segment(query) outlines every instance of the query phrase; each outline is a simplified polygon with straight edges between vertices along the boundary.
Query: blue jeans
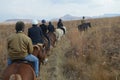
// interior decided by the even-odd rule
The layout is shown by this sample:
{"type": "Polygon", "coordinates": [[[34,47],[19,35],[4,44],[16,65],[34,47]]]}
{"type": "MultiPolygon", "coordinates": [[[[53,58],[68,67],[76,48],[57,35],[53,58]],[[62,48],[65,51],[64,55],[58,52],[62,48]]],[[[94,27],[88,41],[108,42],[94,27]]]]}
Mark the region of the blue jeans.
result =
{"type": "MultiPolygon", "coordinates": [[[[27,60],[31,62],[33,62],[33,64],[36,76],[38,77],[39,75],[39,61],[37,57],[31,54],[30,54],[24,58],[26,59],[24,60],[27,60]]],[[[12,61],[9,57],[8,59],[8,64],[9,66],[12,62],[12,61]]]]}

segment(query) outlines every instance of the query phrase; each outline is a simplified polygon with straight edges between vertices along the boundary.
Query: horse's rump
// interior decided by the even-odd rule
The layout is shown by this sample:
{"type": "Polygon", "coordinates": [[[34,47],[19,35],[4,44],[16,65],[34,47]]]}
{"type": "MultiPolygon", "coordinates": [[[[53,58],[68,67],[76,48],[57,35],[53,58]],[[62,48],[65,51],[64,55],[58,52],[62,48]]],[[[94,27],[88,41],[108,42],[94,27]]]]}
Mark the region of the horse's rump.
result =
{"type": "Polygon", "coordinates": [[[60,39],[64,34],[65,31],[66,34],[66,27],[64,26],[63,25],[64,31],[62,29],[59,28],[55,29],[55,33],[57,38],[57,40],[61,40],[60,39]]]}
{"type": "Polygon", "coordinates": [[[5,69],[5,70],[3,74],[3,80],[36,80],[36,78],[33,68],[32,69],[31,65],[24,63],[14,63],[10,65],[5,69]]]}
{"type": "Polygon", "coordinates": [[[63,25],[64,33],[66,33],[66,27],[64,26],[63,25]]]}

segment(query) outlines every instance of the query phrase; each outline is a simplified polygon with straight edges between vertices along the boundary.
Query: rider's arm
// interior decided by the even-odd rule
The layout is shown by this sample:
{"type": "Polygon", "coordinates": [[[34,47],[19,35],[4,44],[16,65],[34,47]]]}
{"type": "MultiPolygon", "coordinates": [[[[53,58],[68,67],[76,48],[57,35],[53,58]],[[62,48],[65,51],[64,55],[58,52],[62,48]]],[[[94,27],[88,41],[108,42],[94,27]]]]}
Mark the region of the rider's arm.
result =
{"type": "Polygon", "coordinates": [[[29,37],[28,46],[28,53],[33,53],[33,47],[31,39],[29,37]]]}

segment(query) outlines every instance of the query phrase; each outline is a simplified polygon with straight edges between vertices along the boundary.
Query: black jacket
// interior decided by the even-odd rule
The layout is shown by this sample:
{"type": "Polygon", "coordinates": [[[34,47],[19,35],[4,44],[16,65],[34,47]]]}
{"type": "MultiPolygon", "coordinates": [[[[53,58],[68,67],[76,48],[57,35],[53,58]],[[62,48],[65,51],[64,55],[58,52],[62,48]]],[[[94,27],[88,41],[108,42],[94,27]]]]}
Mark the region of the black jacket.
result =
{"type": "Polygon", "coordinates": [[[53,25],[51,24],[49,24],[48,27],[48,31],[50,32],[54,32],[55,30],[53,25]]]}
{"type": "Polygon", "coordinates": [[[46,25],[45,24],[41,24],[40,27],[41,28],[44,35],[46,34],[48,29],[46,25]]]}
{"type": "Polygon", "coordinates": [[[59,21],[57,24],[57,28],[63,28],[63,23],[59,21]]]}
{"type": "Polygon", "coordinates": [[[38,43],[43,43],[43,34],[41,28],[37,26],[34,26],[28,29],[28,35],[32,40],[32,42],[34,45],[38,43]]]}

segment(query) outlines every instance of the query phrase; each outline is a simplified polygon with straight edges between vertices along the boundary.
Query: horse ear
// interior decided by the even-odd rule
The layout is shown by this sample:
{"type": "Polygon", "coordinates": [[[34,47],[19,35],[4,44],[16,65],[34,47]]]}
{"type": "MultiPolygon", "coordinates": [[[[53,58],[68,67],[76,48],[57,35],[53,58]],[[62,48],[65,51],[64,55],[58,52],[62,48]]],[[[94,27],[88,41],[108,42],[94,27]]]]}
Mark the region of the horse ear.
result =
{"type": "Polygon", "coordinates": [[[45,48],[45,44],[39,44],[41,43],[37,44],[39,47],[45,48]]]}
{"type": "Polygon", "coordinates": [[[33,47],[34,51],[35,49],[40,50],[39,46],[35,45],[33,47]]]}

